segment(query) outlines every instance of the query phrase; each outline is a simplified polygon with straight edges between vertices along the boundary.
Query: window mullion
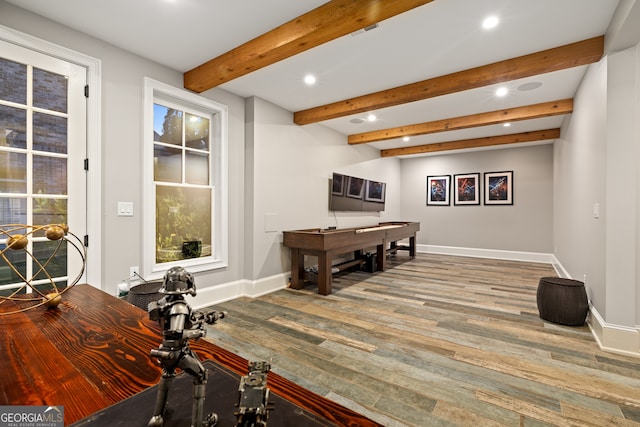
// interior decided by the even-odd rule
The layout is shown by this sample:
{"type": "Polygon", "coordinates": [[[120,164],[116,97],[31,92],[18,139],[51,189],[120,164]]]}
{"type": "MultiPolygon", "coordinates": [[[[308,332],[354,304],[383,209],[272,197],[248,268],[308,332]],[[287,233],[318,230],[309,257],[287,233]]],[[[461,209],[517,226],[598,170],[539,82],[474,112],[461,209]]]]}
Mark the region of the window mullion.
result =
{"type": "MultiPolygon", "coordinates": [[[[26,224],[33,224],[34,201],[33,192],[33,183],[34,179],[33,174],[33,88],[33,65],[27,65],[27,89],[26,112],[26,179],[27,183],[26,194],[26,224]]],[[[30,258],[26,258],[26,273],[25,277],[32,277],[33,273],[33,263],[29,262],[30,258]]],[[[34,254],[33,239],[29,239],[27,250],[34,254]]]]}

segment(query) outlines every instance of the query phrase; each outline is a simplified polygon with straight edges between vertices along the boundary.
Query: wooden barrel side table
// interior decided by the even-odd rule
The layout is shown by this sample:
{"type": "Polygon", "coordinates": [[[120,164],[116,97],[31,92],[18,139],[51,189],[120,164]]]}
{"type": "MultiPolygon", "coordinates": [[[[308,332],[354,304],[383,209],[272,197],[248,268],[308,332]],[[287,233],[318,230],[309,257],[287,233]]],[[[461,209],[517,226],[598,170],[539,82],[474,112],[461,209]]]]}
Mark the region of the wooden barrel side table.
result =
{"type": "Polygon", "coordinates": [[[540,318],[555,323],[571,326],[580,326],[584,325],[588,311],[588,300],[585,288],[583,282],[571,279],[555,277],[544,277],[540,279],[537,291],[537,302],[540,318]]]}

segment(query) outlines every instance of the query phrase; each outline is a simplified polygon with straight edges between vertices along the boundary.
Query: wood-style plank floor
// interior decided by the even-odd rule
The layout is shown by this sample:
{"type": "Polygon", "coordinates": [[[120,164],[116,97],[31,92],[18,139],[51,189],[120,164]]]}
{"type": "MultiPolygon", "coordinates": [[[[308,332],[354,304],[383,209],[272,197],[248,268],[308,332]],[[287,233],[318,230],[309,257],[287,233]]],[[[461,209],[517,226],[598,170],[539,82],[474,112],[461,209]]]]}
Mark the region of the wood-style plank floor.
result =
{"type": "Polygon", "coordinates": [[[218,310],[227,310],[228,317],[209,328],[207,339],[250,360],[270,360],[273,371],[311,390],[388,426],[640,426],[640,359],[601,351],[587,327],[567,327],[543,321],[538,316],[536,293],[539,277],[555,275],[551,265],[542,264],[425,254],[413,258],[400,254],[389,259],[389,268],[385,272],[369,273],[356,271],[334,276],[333,294],[326,296],[317,295],[314,284],[307,284],[303,290],[286,289],[258,298],[241,298],[214,306],[218,310]]]}

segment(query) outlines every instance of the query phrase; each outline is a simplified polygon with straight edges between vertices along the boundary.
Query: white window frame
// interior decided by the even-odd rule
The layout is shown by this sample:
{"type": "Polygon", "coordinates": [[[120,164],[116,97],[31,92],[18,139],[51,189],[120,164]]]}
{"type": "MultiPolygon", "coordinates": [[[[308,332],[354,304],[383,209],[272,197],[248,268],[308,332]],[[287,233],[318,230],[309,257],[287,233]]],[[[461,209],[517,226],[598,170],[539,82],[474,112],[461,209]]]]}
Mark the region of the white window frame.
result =
{"type": "Polygon", "coordinates": [[[192,272],[201,272],[228,267],[228,172],[227,168],[228,124],[228,107],[224,105],[190,92],[147,77],[144,77],[144,111],[143,134],[143,204],[142,209],[143,227],[142,258],[142,276],[149,279],[157,279],[162,277],[168,268],[178,265],[192,272]],[[213,234],[212,247],[212,255],[208,257],[194,258],[158,264],[156,260],[156,204],[154,176],[153,103],[162,103],[163,100],[179,106],[184,106],[185,110],[196,109],[211,114],[213,131],[210,136],[211,173],[212,199],[213,208],[211,213],[213,234]]]}

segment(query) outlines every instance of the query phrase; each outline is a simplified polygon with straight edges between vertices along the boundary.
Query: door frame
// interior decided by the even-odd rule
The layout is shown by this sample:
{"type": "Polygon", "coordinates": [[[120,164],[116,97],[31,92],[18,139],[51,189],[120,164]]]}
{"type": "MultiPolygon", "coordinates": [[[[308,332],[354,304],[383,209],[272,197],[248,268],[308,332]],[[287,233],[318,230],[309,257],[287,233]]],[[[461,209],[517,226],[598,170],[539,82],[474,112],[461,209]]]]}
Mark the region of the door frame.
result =
{"type": "Polygon", "coordinates": [[[86,218],[86,232],[89,237],[89,244],[87,248],[86,271],[86,282],[99,289],[103,288],[102,283],[102,263],[101,230],[102,216],[101,195],[102,191],[101,172],[101,77],[101,60],[74,51],[47,41],[2,25],[0,25],[0,39],[6,42],[50,56],[78,65],[86,69],[89,89],[89,95],[87,99],[86,126],[86,155],[89,160],[89,169],[87,173],[86,218]]]}

